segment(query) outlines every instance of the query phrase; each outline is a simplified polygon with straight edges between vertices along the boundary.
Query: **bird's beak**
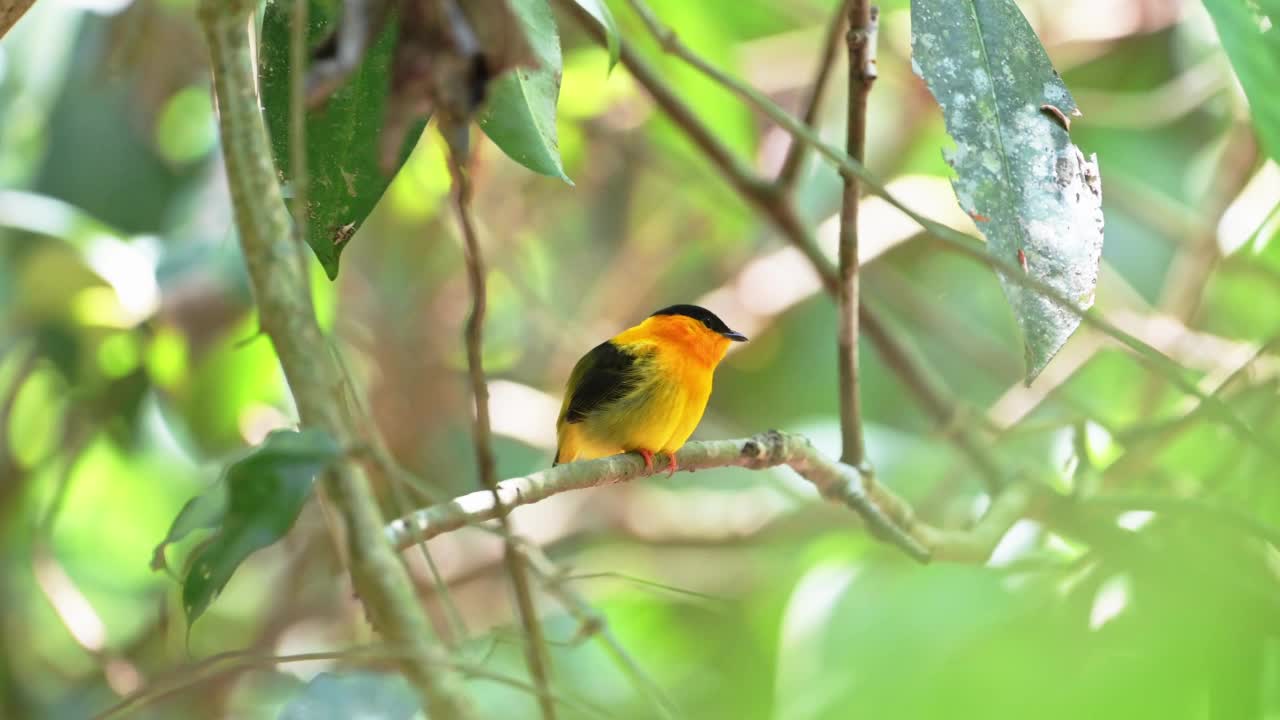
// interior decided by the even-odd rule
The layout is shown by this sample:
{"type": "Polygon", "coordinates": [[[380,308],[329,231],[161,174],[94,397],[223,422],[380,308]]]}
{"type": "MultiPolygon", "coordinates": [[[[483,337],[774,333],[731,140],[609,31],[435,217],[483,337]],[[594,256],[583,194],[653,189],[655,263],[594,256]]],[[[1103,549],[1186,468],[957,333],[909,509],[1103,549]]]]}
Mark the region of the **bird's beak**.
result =
{"type": "Polygon", "coordinates": [[[729,331],[721,334],[732,341],[741,342],[745,342],[749,339],[744,335],[735,331],[729,331]]]}

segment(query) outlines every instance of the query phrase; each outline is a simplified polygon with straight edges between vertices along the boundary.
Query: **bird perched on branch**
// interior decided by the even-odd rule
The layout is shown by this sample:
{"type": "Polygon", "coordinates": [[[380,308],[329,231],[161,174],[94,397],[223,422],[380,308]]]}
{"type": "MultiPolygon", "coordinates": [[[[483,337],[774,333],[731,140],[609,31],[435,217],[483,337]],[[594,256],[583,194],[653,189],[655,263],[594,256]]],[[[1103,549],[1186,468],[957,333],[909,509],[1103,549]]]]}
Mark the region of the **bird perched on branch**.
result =
{"type": "Polygon", "coordinates": [[[712,387],[713,373],[732,341],[744,342],[748,338],[732,330],[712,312],[697,305],[674,305],[655,312],[643,322],[596,346],[578,361],[571,374],[557,425],[558,446],[555,464],[634,451],[643,456],[647,470],[654,471],[654,453],[667,452],[669,476],[678,468],[674,452],[684,445],[702,418],[712,387]]]}

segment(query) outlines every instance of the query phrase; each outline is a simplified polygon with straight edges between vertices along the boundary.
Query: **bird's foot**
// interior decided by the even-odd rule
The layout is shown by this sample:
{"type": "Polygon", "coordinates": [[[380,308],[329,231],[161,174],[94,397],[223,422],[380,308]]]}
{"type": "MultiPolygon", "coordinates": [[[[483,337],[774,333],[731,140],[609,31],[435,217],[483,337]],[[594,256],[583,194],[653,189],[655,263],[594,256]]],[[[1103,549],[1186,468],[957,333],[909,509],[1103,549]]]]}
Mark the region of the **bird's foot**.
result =
{"type": "Polygon", "coordinates": [[[650,474],[653,474],[655,470],[654,463],[654,454],[652,451],[644,449],[638,449],[637,452],[644,458],[646,471],[650,474]]]}
{"type": "Polygon", "coordinates": [[[676,456],[674,452],[670,452],[668,455],[667,471],[668,469],[668,478],[672,477],[678,468],[676,456]]]}

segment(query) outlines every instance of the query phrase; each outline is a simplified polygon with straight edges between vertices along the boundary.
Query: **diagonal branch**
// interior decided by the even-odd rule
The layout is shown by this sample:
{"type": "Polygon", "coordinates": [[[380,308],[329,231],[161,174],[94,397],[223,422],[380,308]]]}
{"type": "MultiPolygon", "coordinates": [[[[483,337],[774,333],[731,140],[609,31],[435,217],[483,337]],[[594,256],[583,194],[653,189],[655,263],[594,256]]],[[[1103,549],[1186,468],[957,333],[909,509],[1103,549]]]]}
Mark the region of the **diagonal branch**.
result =
{"type": "MultiPolygon", "coordinates": [[[[839,39],[854,0],[843,0],[833,15],[825,34],[822,49],[819,55],[819,64],[802,119],[805,125],[816,128],[819,112],[826,85],[836,60],[839,47],[839,39]]],[[[775,183],[777,190],[782,193],[788,193],[794,188],[810,146],[793,138],[788,148],[775,183]]]]}
{"type": "Polygon", "coordinates": [[[33,5],[35,0],[0,0],[0,37],[3,37],[8,31],[23,15],[33,5]]]}
{"type": "MultiPolygon", "coordinates": [[[[488,389],[483,363],[483,329],[487,306],[486,270],[470,206],[471,194],[470,178],[457,152],[450,152],[450,168],[453,177],[455,207],[463,236],[467,272],[472,298],[472,309],[466,325],[466,346],[470,381],[475,404],[473,440],[480,477],[496,508],[499,502],[498,485],[492,443],[488,389]]],[[[555,720],[556,710],[550,690],[550,659],[526,572],[523,556],[517,552],[506,511],[497,515],[504,537],[504,564],[511,583],[525,639],[526,660],[535,686],[543,720],[555,720]]]]}
{"type": "MultiPolygon", "coordinates": [[[[219,112],[220,134],[237,227],[262,326],[272,341],[297,404],[303,425],[327,430],[339,443],[348,444],[358,436],[346,418],[334,390],[341,386],[341,375],[316,320],[309,286],[308,269],[291,236],[290,223],[276,175],[256,92],[249,33],[255,3],[250,0],[202,0],[197,10],[209,45],[219,112]]],[[[417,601],[405,567],[381,534],[383,519],[360,466],[348,460],[326,476],[323,489],[346,523],[352,580],[373,623],[390,644],[406,649],[399,666],[417,690],[430,717],[451,720],[475,716],[462,687],[462,676],[450,668],[448,656],[432,639],[429,625],[417,601]]]]}

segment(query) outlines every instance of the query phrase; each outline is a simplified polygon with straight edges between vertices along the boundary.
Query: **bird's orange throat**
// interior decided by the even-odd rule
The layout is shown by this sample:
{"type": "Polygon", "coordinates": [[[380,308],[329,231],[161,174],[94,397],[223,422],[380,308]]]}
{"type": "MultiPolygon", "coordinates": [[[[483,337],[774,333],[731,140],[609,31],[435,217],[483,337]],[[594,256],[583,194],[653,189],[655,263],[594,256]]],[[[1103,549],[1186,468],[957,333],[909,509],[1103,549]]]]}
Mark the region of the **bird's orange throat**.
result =
{"type": "Polygon", "coordinates": [[[639,325],[618,335],[614,340],[620,344],[648,341],[667,347],[676,348],[689,360],[713,369],[724,358],[731,341],[694,319],[677,315],[663,315],[649,317],[639,325]]]}

